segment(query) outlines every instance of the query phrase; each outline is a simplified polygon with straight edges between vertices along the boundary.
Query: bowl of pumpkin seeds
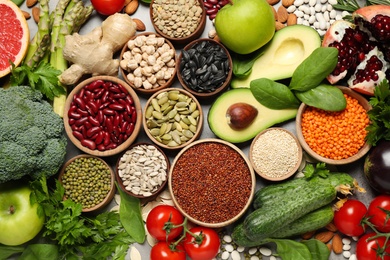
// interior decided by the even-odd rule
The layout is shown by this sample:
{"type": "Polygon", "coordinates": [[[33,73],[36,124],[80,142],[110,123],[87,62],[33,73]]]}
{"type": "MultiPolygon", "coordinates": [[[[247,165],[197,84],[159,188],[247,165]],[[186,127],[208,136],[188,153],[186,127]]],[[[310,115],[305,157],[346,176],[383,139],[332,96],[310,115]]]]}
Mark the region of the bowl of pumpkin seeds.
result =
{"type": "Polygon", "coordinates": [[[186,90],[179,88],[167,88],[154,93],[147,101],[145,105],[143,117],[143,127],[150,140],[158,146],[168,150],[178,150],[184,147],[200,137],[203,129],[203,111],[198,99],[186,90]]]}

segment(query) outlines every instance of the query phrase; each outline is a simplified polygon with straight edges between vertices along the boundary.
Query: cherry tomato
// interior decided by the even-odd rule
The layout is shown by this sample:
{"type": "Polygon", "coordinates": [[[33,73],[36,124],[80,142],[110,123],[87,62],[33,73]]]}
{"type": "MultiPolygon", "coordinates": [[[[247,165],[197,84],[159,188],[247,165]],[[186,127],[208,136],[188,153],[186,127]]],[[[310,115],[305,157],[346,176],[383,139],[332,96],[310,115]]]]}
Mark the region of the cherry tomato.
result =
{"type": "Polygon", "coordinates": [[[168,242],[160,241],[152,247],[150,254],[150,260],[185,260],[186,258],[186,254],[183,247],[179,244],[175,248],[171,248],[171,246],[170,242],[168,242]]]}
{"type": "Polygon", "coordinates": [[[201,227],[198,226],[190,229],[190,233],[187,232],[186,237],[184,243],[184,248],[189,257],[193,260],[210,260],[214,258],[217,254],[219,250],[220,246],[220,240],[217,232],[211,228],[201,227]],[[193,236],[189,233],[195,234],[197,236],[193,236]]]}
{"type": "Polygon", "coordinates": [[[155,238],[160,241],[166,241],[164,240],[170,241],[181,235],[184,227],[180,226],[175,228],[172,227],[174,226],[182,224],[184,220],[183,216],[175,207],[167,205],[158,205],[150,211],[146,220],[146,227],[151,236],[155,238]]]}
{"type": "Polygon", "coordinates": [[[114,14],[120,11],[124,8],[125,0],[91,0],[91,3],[96,11],[101,14],[107,16],[114,14]]]}
{"type": "Polygon", "coordinates": [[[371,232],[364,235],[360,238],[359,239],[356,245],[356,253],[357,259],[362,260],[390,260],[390,248],[388,243],[385,248],[384,244],[385,242],[385,237],[378,237],[373,239],[369,239],[374,236],[375,236],[375,232],[371,232]]]}
{"type": "Polygon", "coordinates": [[[372,200],[368,208],[368,212],[367,216],[369,217],[369,221],[373,224],[374,224],[377,230],[385,233],[389,233],[390,231],[390,195],[379,195],[372,200]]]}
{"type": "Polygon", "coordinates": [[[340,232],[346,235],[351,236],[359,236],[364,233],[364,229],[361,223],[362,220],[365,216],[367,212],[367,208],[361,201],[357,200],[350,199],[344,203],[342,207],[337,211],[335,211],[334,219],[334,223],[340,232]]]}

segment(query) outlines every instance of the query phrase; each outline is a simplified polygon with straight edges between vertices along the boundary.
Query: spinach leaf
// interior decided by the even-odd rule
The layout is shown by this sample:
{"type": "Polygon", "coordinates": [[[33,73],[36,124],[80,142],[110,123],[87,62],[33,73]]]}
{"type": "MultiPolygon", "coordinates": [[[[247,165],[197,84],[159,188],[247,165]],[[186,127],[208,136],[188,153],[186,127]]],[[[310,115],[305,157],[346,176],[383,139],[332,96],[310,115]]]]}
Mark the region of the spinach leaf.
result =
{"type": "Polygon", "coordinates": [[[299,242],[293,240],[285,239],[270,239],[272,243],[273,242],[276,243],[277,247],[277,254],[284,260],[311,260],[312,258],[311,254],[307,246],[299,242]]]}
{"type": "Polygon", "coordinates": [[[282,84],[266,78],[262,78],[251,81],[250,85],[250,89],[252,93],[258,102],[267,107],[271,109],[280,109],[295,108],[299,107],[300,103],[299,101],[288,87],[282,84]]]}
{"type": "Polygon", "coordinates": [[[59,255],[58,246],[51,244],[32,244],[30,245],[29,245],[18,259],[21,260],[44,260],[59,259],[59,255]]]}
{"type": "Polygon", "coordinates": [[[346,108],[346,100],[342,92],[339,88],[329,85],[323,84],[304,92],[295,92],[296,97],[304,103],[310,106],[329,111],[340,111],[346,108]]]}
{"type": "Polygon", "coordinates": [[[328,260],[330,255],[330,251],[324,243],[316,239],[312,239],[308,240],[304,240],[300,242],[307,246],[312,256],[312,259],[315,260],[328,260]]]}
{"type": "Polygon", "coordinates": [[[11,256],[15,254],[20,253],[24,251],[24,247],[22,246],[10,246],[0,245],[0,260],[4,260],[8,259],[11,256]]]}
{"type": "Polygon", "coordinates": [[[120,212],[120,219],[124,228],[133,239],[138,243],[142,244],[145,240],[145,229],[141,213],[140,199],[131,196],[122,191],[120,187],[117,185],[121,200],[119,212],[120,212]]]}
{"type": "Polygon", "coordinates": [[[317,86],[333,71],[337,64],[338,58],[338,50],[333,47],[319,47],[312,52],[295,70],[292,76],[289,87],[290,89],[298,91],[307,91],[317,86]]]}
{"type": "Polygon", "coordinates": [[[230,53],[232,58],[233,66],[233,73],[235,77],[241,78],[247,76],[251,73],[254,62],[261,56],[262,56],[264,52],[262,48],[259,49],[249,54],[243,55],[235,53],[230,53]]]}

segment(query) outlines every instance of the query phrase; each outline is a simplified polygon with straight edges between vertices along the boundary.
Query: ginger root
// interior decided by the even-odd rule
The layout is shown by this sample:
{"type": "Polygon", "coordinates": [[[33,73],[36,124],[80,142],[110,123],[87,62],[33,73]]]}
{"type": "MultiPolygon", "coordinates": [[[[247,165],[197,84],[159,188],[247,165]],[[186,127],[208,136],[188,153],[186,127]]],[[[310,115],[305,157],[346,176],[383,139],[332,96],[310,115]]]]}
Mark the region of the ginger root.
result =
{"type": "Polygon", "coordinates": [[[77,33],[66,36],[66,42],[63,51],[64,58],[72,64],[69,68],[64,71],[59,77],[61,84],[70,85],[77,83],[84,74],[91,74],[92,76],[101,75],[117,76],[119,68],[119,60],[113,58],[113,55],[123,47],[136,32],[136,23],[126,14],[117,13],[108,17],[103,21],[101,26],[94,29],[89,33],[85,35],[81,35],[77,33]]]}

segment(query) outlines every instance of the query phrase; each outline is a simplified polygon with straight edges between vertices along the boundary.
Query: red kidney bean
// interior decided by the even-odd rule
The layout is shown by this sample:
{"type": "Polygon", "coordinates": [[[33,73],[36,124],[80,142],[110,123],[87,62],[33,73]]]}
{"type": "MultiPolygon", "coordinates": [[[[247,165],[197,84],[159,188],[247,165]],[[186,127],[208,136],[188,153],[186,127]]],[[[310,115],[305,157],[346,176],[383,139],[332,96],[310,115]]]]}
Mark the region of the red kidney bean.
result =
{"type": "Polygon", "coordinates": [[[85,110],[85,103],[83,99],[79,97],[74,97],[74,101],[75,103],[80,109],[85,110]]]}
{"type": "Polygon", "coordinates": [[[85,92],[84,96],[80,96],[85,99],[92,100],[95,98],[95,94],[88,90],[85,90],[85,92]]]}
{"type": "Polygon", "coordinates": [[[71,127],[72,131],[78,131],[79,130],[79,126],[78,128],[75,124],[72,124],[71,127]]]}
{"type": "Polygon", "coordinates": [[[135,127],[134,123],[130,123],[125,133],[126,133],[126,135],[130,136],[133,132],[135,127]]]}
{"type": "Polygon", "coordinates": [[[103,145],[106,146],[111,143],[110,134],[108,132],[104,132],[103,145]]]}
{"type": "Polygon", "coordinates": [[[114,119],[113,121],[113,125],[119,127],[121,123],[123,120],[123,115],[121,114],[116,114],[113,119],[114,119]]]}
{"type": "Polygon", "coordinates": [[[96,141],[95,141],[99,134],[100,133],[96,133],[89,138],[94,141],[96,145],[96,141]]]}
{"type": "Polygon", "coordinates": [[[88,121],[87,120],[84,124],[85,128],[88,129],[92,128],[94,126],[88,121]]]}
{"type": "Polygon", "coordinates": [[[90,116],[89,115],[88,120],[93,126],[100,126],[100,123],[98,119],[92,116],[90,116]]]}
{"type": "Polygon", "coordinates": [[[122,93],[121,89],[116,85],[113,85],[109,87],[109,91],[115,93],[122,93]]]}
{"type": "Polygon", "coordinates": [[[127,95],[124,93],[115,93],[117,94],[112,94],[111,97],[115,100],[125,98],[127,95]]]}
{"type": "Polygon", "coordinates": [[[76,120],[81,118],[82,116],[82,115],[74,111],[69,110],[68,113],[68,117],[71,119],[76,119],[76,120]]]}
{"type": "Polygon", "coordinates": [[[123,118],[125,122],[131,122],[132,121],[130,115],[126,110],[122,115],[123,115],[123,118]]]}
{"type": "Polygon", "coordinates": [[[97,148],[99,151],[103,151],[107,150],[104,144],[99,144],[98,146],[97,144],[97,148]]]}
{"type": "Polygon", "coordinates": [[[98,89],[100,90],[94,93],[94,98],[96,99],[100,99],[103,94],[103,92],[104,94],[106,90],[102,88],[100,89],[98,89]]]}
{"type": "Polygon", "coordinates": [[[134,105],[134,102],[131,96],[129,95],[127,95],[126,98],[125,98],[128,103],[132,106],[134,105]]]}
{"type": "Polygon", "coordinates": [[[207,0],[208,3],[214,4],[214,5],[218,3],[218,0],[207,0]]]}
{"type": "Polygon", "coordinates": [[[111,109],[119,111],[119,110],[123,110],[125,107],[121,104],[117,103],[113,103],[108,106],[110,109],[111,109]]]}
{"type": "Polygon", "coordinates": [[[101,144],[103,141],[104,137],[104,133],[103,131],[99,131],[101,132],[97,133],[97,136],[95,140],[94,140],[96,144],[101,144]]]}
{"type": "Polygon", "coordinates": [[[83,87],[77,95],[78,97],[83,98],[85,94],[86,89],[84,88],[83,87]]]}
{"type": "Polygon", "coordinates": [[[134,123],[135,125],[137,118],[137,114],[136,110],[133,110],[132,114],[131,115],[132,123],[134,123]]]}
{"type": "Polygon", "coordinates": [[[88,120],[88,117],[83,117],[77,120],[75,120],[74,125],[77,126],[81,126],[85,124],[88,120]]]}
{"type": "Polygon", "coordinates": [[[218,8],[216,7],[212,7],[214,8],[207,9],[206,12],[207,15],[216,14],[218,12],[218,8]]]}
{"type": "Polygon", "coordinates": [[[81,146],[82,145],[90,149],[90,150],[94,150],[96,149],[96,145],[94,141],[89,139],[84,139],[79,142],[81,142],[81,146]]]}
{"type": "Polygon", "coordinates": [[[129,122],[127,121],[123,121],[120,131],[122,133],[126,133],[126,131],[129,126],[129,122]]]}
{"type": "Polygon", "coordinates": [[[99,110],[97,114],[96,119],[98,120],[99,124],[103,124],[103,123],[105,119],[104,114],[102,110],[99,110]]]}
{"type": "Polygon", "coordinates": [[[211,20],[215,19],[215,18],[217,14],[218,13],[213,13],[215,14],[210,14],[209,17],[211,20]]]}
{"type": "Polygon", "coordinates": [[[103,108],[103,113],[106,115],[115,115],[115,111],[111,109],[107,108],[105,108],[104,110],[103,108]]]}
{"type": "Polygon", "coordinates": [[[104,81],[102,80],[95,80],[85,87],[87,90],[91,90],[92,91],[96,89],[101,87],[104,83],[104,81]]]}
{"type": "Polygon", "coordinates": [[[91,111],[95,114],[97,113],[99,109],[98,110],[98,106],[95,101],[91,100],[90,99],[86,105],[87,106],[88,106],[90,110],[93,110],[91,111]]]}
{"type": "Polygon", "coordinates": [[[103,124],[105,126],[106,126],[108,132],[112,132],[113,130],[113,126],[112,117],[107,117],[103,124]]]}
{"type": "Polygon", "coordinates": [[[84,138],[81,132],[77,131],[72,131],[73,136],[79,140],[80,141],[84,139],[84,138]]]}
{"type": "Polygon", "coordinates": [[[115,149],[118,145],[115,143],[112,143],[108,144],[105,148],[106,150],[115,149]]]}
{"type": "Polygon", "coordinates": [[[121,91],[122,92],[127,94],[128,92],[128,91],[123,85],[119,84],[117,84],[118,87],[121,91]]]}
{"type": "Polygon", "coordinates": [[[76,112],[82,115],[82,117],[86,117],[90,115],[89,114],[86,110],[83,110],[79,108],[77,108],[76,112]]]}
{"type": "Polygon", "coordinates": [[[71,118],[68,120],[70,126],[74,125],[75,121],[75,119],[71,118]]]}
{"type": "Polygon", "coordinates": [[[114,84],[112,82],[108,81],[106,82],[104,82],[103,87],[104,89],[109,90],[109,88],[114,84]]]}
{"type": "Polygon", "coordinates": [[[204,3],[204,7],[207,9],[213,8],[214,6],[215,5],[209,2],[205,1],[204,3]]]}
{"type": "Polygon", "coordinates": [[[111,102],[109,101],[107,101],[103,103],[99,106],[99,110],[102,110],[108,107],[111,102]]]}
{"type": "Polygon", "coordinates": [[[106,90],[105,89],[102,95],[101,99],[103,103],[108,101],[108,99],[110,92],[106,90]]]}

